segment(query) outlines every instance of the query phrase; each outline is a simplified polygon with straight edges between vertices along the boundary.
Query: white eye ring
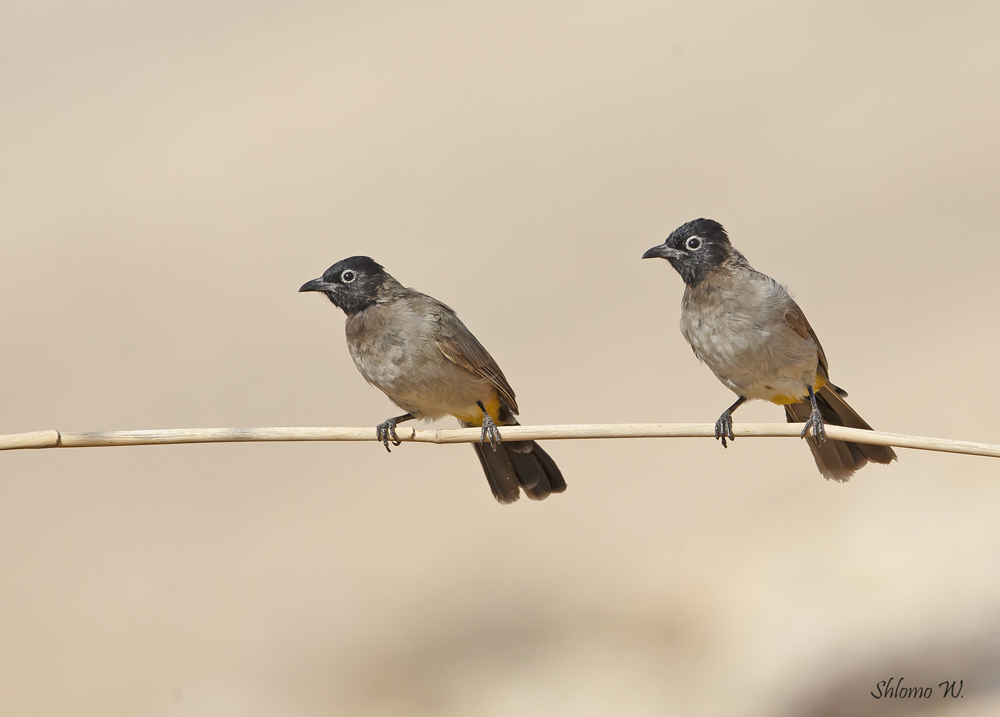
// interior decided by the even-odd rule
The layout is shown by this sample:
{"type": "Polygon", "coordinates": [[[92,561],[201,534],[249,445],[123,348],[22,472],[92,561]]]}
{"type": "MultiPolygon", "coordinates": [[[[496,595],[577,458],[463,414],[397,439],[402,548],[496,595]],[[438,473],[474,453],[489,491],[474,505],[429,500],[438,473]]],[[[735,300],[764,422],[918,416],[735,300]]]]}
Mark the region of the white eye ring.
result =
{"type": "Polygon", "coordinates": [[[353,282],[356,278],[356,273],[352,270],[344,270],[341,275],[341,280],[344,284],[348,284],[353,282]]]}
{"type": "Polygon", "coordinates": [[[694,251],[700,248],[702,243],[700,238],[696,236],[692,236],[686,241],[686,246],[689,250],[694,251]]]}

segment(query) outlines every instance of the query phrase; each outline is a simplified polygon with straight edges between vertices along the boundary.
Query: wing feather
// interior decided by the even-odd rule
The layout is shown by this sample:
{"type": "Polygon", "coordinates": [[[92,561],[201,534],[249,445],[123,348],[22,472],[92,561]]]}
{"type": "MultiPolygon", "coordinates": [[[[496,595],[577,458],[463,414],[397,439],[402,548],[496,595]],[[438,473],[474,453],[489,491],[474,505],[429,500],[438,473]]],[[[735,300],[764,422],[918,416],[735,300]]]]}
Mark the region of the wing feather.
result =
{"type": "Polygon", "coordinates": [[[814,331],[800,308],[789,296],[791,304],[784,314],[784,320],[794,331],[804,338],[812,338],[817,347],[818,353],[818,373],[824,378],[828,378],[828,365],[826,356],[821,344],[814,331]]]}
{"type": "Polygon", "coordinates": [[[514,414],[518,413],[514,392],[496,362],[450,307],[438,302],[437,317],[440,329],[436,343],[443,355],[451,362],[468,370],[491,383],[496,389],[503,404],[514,414]]]}

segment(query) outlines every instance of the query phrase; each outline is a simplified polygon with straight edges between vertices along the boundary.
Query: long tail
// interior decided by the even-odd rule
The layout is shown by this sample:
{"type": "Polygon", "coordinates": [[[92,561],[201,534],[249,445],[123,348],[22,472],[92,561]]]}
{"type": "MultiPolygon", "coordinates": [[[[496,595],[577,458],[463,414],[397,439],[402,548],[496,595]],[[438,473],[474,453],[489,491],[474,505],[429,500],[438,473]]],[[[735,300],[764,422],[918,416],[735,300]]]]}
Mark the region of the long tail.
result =
{"type": "MultiPolygon", "coordinates": [[[[887,464],[897,459],[895,452],[889,447],[826,439],[818,448],[812,438],[806,438],[807,442],[812,450],[818,469],[825,478],[845,482],[857,471],[870,461],[881,464],[887,464]]],[[[828,384],[817,392],[816,397],[824,422],[833,425],[871,430],[870,426],[851,408],[832,385],[828,384]]],[[[787,423],[807,422],[811,411],[810,402],[804,402],[785,405],[787,423]]]]}
{"type": "MultiPolygon", "coordinates": [[[[530,499],[542,500],[552,493],[560,493],[566,490],[567,485],[556,463],[535,441],[500,442],[495,453],[489,444],[473,443],[473,447],[480,461],[495,498],[501,503],[517,502],[521,488],[530,499]]],[[[464,428],[473,424],[461,422],[464,428]]],[[[515,421],[510,425],[518,425],[515,421]]]]}

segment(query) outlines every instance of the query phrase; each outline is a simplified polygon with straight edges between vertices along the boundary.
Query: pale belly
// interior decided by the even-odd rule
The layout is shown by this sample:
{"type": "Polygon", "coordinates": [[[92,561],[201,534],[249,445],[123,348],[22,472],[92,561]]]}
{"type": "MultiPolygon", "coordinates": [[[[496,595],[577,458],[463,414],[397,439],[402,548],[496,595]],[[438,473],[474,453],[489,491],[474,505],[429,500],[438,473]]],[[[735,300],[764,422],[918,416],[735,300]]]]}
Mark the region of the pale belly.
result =
{"type": "Polygon", "coordinates": [[[397,405],[420,418],[434,419],[450,415],[473,421],[477,414],[481,417],[476,401],[490,404],[496,393],[488,382],[448,360],[430,338],[403,342],[393,333],[385,333],[378,340],[362,342],[348,341],[350,353],[359,371],[368,382],[381,390],[397,405]]]}
{"type": "Polygon", "coordinates": [[[722,383],[739,395],[748,399],[773,400],[783,397],[789,399],[804,399],[808,394],[808,388],[815,384],[818,362],[818,353],[815,342],[798,334],[780,318],[781,314],[759,306],[748,309],[747,305],[703,302],[697,310],[685,305],[681,320],[681,330],[697,357],[709,367],[722,383]]]}

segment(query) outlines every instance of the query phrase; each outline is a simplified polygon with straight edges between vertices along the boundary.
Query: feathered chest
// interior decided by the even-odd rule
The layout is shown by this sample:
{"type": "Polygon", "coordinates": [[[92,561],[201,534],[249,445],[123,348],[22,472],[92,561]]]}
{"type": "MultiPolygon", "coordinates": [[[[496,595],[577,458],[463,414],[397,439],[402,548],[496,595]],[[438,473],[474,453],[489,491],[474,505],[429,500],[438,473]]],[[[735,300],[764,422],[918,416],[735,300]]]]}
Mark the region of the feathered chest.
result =
{"type": "Polygon", "coordinates": [[[784,311],[781,300],[784,290],[774,282],[749,281],[738,276],[725,276],[716,281],[707,280],[686,289],[682,303],[680,326],[682,333],[700,359],[710,364],[724,363],[747,351],[758,350],[770,341],[776,322],[781,322],[784,311]]]}
{"type": "Polygon", "coordinates": [[[429,335],[432,329],[432,320],[417,313],[403,301],[385,305],[374,305],[348,318],[345,326],[348,348],[357,368],[367,381],[385,391],[391,391],[409,376],[413,376],[418,366],[427,361],[423,354],[427,349],[429,335]]]}
{"type": "Polygon", "coordinates": [[[435,304],[417,299],[372,306],[350,317],[346,324],[347,343],[356,366],[367,381],[381,390],[398,405],[422,418],[433,418],[448,414],[461,416],[469,414],[470,407],[475,409],[478,399],[488,403],[497,394],[489,380],[457,364],[444,353],[440,345],[447,333],[443,331],[440,310],[435,304]]]}
{"type": "Polygon", "coordinates": [[[683,299],[680,326],[682,333],[696,355],[730,388],[750,398],[769,398],[774,392],[795,395],[814,380],[817,364],[817,347],[813,341],[796,333],[785,320],[785,313],[795,305],[783,287],[765,275],[750,270],[713,278],[687,288],[683,299]]]}

